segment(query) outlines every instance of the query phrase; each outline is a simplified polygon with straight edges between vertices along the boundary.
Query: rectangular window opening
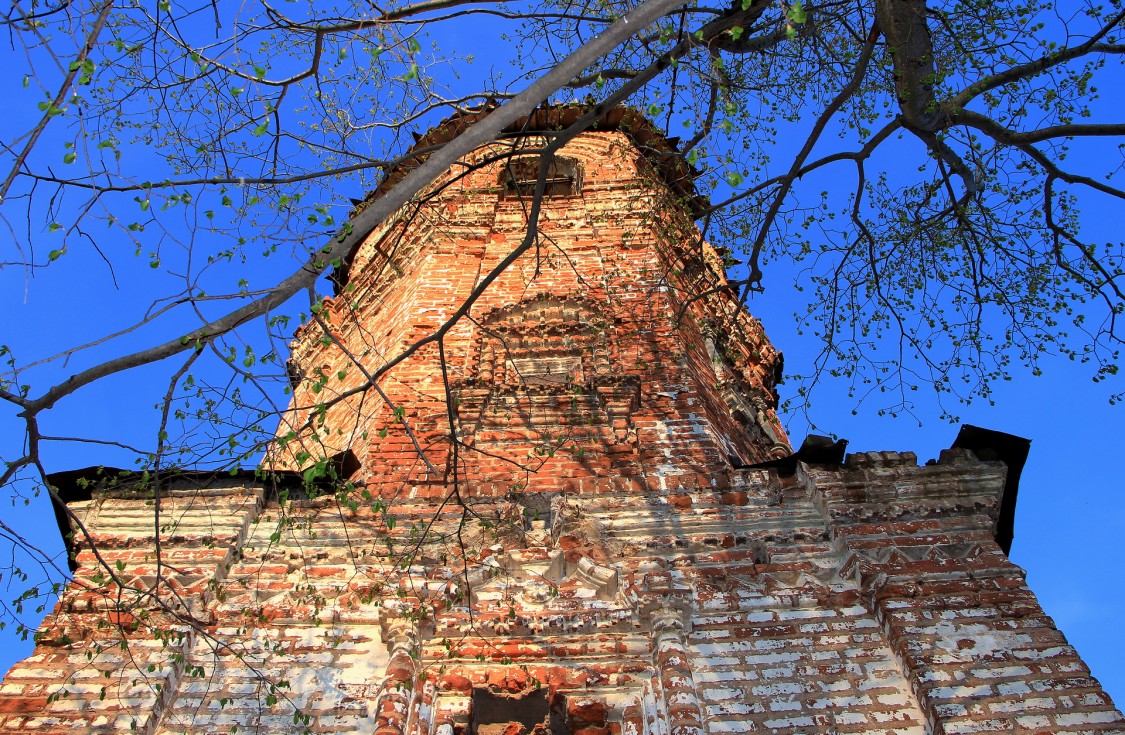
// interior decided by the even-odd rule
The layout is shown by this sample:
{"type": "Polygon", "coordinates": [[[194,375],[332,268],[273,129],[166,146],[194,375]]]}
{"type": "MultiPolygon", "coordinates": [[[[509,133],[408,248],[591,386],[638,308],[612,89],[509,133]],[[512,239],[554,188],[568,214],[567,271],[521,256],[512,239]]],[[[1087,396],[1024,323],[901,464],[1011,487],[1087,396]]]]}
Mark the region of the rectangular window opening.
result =
{"type": "Polygon", "coordinates": [[[522,694],[506,694],[496,693],[484,688],[473,688],[469,735],[568,735],[568,728],[557,718],[551,716],[546,689],[533,690],[522,694]]]}
{"type": "MultiPolygon", "coordinates": [[[[510,197],[528,197],[533,195],[539,172],[541,158],[537,156],[524,156],[509,160],[502,168],[501,183],[504,187],[504,195],[510,197]]],[[[575,196],[581,192],[581,169],[576,159],[555,156],[548,166],[545,181],[545,196],[552,197],[575,196]]]]}

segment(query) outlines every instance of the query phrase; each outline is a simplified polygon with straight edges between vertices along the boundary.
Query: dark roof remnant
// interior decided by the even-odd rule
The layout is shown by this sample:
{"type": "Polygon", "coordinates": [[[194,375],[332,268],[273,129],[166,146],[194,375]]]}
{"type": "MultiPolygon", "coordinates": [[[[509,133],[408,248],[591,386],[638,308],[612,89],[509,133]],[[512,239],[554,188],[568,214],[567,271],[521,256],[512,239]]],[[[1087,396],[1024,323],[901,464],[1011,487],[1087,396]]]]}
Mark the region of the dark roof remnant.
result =
{"type": "MultiPolygon", "coordinates": [[[[55,492],[51,496],[56,522],[67,551],[70,572],[76,571],[78,567],[76,559],[80,544],[75,538],[66,506],[72,503],[92,500],[95,492],[134,492],[154,482],[149,473],[104,466],[93,466],[80,469],[56,472],[47,475],[46,479],[55,492]]],[[[161,473],[160,480],[162,484],[181,483],[200,488],[210,487],[220,480],[264,487],[274,495],[282,488],[295,489],[302,488],[305,484],[301,473],[285,471],[260,472],[252,469],[238,469],[233,471],[197,470],[174,468],[161,473]]],[[[348,458],[331,458],[345,468],[350,465],[348,458]]]]}
{"type": "Polygon", "coordinates": [[[806,464],[830,467],[841,467],[844,462],[848,439],[834,439],[830,437],[818,435],[808,435],[804,440],[800,448],[796,452],[784,457],[773,459],[747,466],[754,469],[775,469],[782,477],[789,477],[796,473],[798,461],[806,464]]]}
{"type": "Polygon", "coordinates": [[[1007,433],[982,428],[966,424],[962,426],[951,448],[969,449],[980,459],[986,461],[1001,461],[1008,467],[994,536],[1006,555],[1010,553],[1014,535],[1014,519],[1020,478],[1030,450],[1030,440],[1007,433]]]}

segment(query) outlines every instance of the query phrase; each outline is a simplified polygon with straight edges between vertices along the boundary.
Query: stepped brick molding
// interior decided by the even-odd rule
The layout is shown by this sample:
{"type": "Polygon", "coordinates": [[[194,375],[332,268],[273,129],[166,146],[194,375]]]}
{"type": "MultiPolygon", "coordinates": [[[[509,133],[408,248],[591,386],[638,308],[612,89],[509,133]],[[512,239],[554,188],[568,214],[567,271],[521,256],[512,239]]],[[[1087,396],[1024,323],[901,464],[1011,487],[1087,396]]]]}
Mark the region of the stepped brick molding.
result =
{"type": "MultiPolygon", "coordinates": [[[[842,446],[813,442],[794,454],[775,412],[780,356],[728,287],[721,255],[704,242],[691,217],[700,202],[690,187],[690,170],[652,126],[630,111],[614,111],[546,163],[538,156],[549,132],[576,115],[572,107],[540,111],[508,139],[474,152],[415,203],[369,236],[337,274],[339,289],[297,333],[290,366],[294,395],[261,472],[215,477],[185,470],[156,486],[126,472],[56,476],[70,509],[75,577],[37,635],[38,647],[0,685],[0,732],[371,733],[385,735],[716,735],[727,733],[1125,733],[1125,721],[1037,602],[1003,549],[1021,457],[969,441],[922,467],[910,453],[835,454],[842,446]],[[497,269],[531,229],[534,245],[508,267],[497,269]],[[537,222],[528,222],[536,183],[546,192],[537,222]]],[[[455,117],[418,142],[420,149],[446,139],[468,120],[455,117]]]]}

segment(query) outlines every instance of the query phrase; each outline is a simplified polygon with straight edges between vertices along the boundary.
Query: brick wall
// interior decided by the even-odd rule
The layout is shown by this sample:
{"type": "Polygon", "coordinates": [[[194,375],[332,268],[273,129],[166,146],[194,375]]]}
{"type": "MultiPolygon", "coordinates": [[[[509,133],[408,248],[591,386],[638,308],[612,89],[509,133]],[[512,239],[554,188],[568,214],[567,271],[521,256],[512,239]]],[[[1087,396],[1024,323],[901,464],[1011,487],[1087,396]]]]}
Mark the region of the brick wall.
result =
{"type": "Polygon", "coordinates": [[[1121,732],[1122,718],[1074,650],[1042,610],[1025,583],[1023,571],[1008,560],[993,538],[1004,468],[998,463],[981,463],[964,450],[948,450],[937,464],[919,468],[912,454],[874,453],[851,455],[844,471],[812,474],[820,500],[833,522],[838,548],[847,558],[843,569],[858,581],[936,730],[945,733],[1070,732],[1121,732]]]}

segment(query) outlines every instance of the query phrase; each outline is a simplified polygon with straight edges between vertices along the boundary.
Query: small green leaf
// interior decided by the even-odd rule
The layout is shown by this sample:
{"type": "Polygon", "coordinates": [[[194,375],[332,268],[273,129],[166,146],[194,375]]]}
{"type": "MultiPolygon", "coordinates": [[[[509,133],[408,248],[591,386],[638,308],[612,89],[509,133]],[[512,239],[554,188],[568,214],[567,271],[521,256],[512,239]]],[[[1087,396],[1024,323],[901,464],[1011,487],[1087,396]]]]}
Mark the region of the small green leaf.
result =
{"type": "Polygon", "coordinates": [[[740,26],[735,26],[727,30],[732,39],[736,41],[740,39],[744,33],[744,28],[740,26]]]}
{"type": "Polygon", "coordinates": [[[47,101],[38,102],[38,109],[46,113],[49,118],[63,113],[64,110],[47,101]]]}
{"type": "Polygon", "coordinates": [[[737,186],[743,182],[743,176],[736,171],[728,171],[724,176],[725,179],[730,186],[737,186]]]}
{"type": "Polygon", "coordinates": [[[302,474],[303,481],[307,484],[311,484],[326,474],[324,462],[318,462],[306,469],[302,474]]]}
{"type": "Polygon", "coordinates": [[[62,255],[66,254],[66,249],[64,246],[63,248],[50,251],[48,257],[49,261],[54,261],[61,257],[62,255]]]}
{"type": "Polygon", "coordinates": [[[795,24],[804,24],[807,20],[807,14],[804,8],[801,0],[794,0],[787,14],[788,20],[795,24]]]}
{"type": "Polygon", "coordinates": [[[90,84],[92,80],[92,75],[96,68],[96,63],[89,59],[85,59],[81,63],[75,62],[72,66],[72,70],[81,69],[82,73],[78,79],[78,83],[84,85],[90,84]]]}

